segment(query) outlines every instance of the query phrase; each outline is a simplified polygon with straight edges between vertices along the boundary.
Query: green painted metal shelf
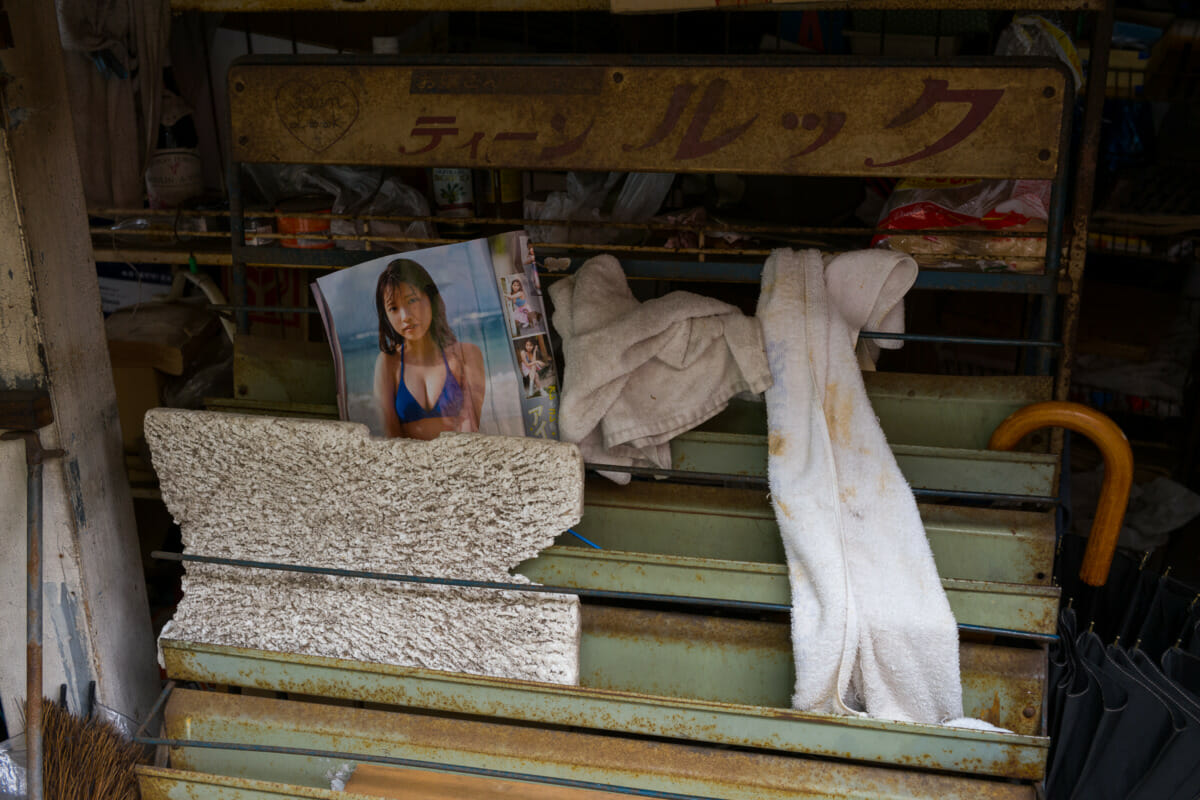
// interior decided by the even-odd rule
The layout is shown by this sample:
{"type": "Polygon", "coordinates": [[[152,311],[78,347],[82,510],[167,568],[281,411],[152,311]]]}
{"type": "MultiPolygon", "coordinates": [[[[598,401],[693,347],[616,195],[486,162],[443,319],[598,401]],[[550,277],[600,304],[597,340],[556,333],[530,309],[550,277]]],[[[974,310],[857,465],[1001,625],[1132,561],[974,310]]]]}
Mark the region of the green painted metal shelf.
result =
{"type": "Polygon", "coordinates": [[[1033,800],[1033,786],[969,776],[921,773],[908,769],[797,758],[778,754],[676,742],[635,740],[593,733],[433,715],[395,707],[354,708],[310,702],[176,689],[166,706],[166,734],[169,738],[228,743],[242,750],[177,746],[170,748],[174,769],[140,768],[142,787],[152,787],[148,800],[186,800],[199,796],[243,800],[289,797],[336,799],[347,795],[328,791],[326,774],[345,765],[345,758],[257,753],[249,748],[263,746],[325,750],[333,736],[340,748],[365,760],[386,758],[432,761],[443,767],[535,774],[540,777],[606,784],[622,789],[734,800],[780,800],[869,797],[873,800],[1033,800]]]}
{"type": "Polygon", "coordinates": [[[1012,734],[800,712],[789,708],[794,675],[787,624],[649,611],[584,606],[580,686],[565,686],[161,639],[166,670],[174,679],[241,686],[525,722],[585,728],[881,764],[1028,780],[1042,777],[1048,740],[1035,735],[1041,720],[1044,650],[963,642],[961,649],[965,712],[1012,730],[1012,734]]]}

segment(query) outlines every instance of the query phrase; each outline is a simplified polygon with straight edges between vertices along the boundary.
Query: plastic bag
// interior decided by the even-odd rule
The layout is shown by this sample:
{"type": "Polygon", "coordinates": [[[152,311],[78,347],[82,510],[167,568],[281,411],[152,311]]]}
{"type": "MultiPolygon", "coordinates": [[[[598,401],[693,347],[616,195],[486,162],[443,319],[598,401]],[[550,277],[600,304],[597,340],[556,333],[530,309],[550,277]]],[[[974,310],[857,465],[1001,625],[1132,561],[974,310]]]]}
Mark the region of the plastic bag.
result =
{"type": "Polygon", "coordinates": [[[281,166],[257,164],[243,166],[265,203],[273,207],[285,198],[309,194],[326,194],[335,198],[334,209],[336,213],[349,213],[337,209],[353,209],[364,204],[375,194],[383,180],[383,170],[376,168],[365,168],[313,165],[285,165],[281,166]]]}
{"type": "MultiPolygon", "coordinates": [[[[91,718],[109,724],[126,739],[133,739],[139,726],[136,720],[122,713],[99,702],[92,698],[91,703],[91,718]]],[[[91,689],[94,691],[94,681],[91,689]]]]}
{"type": "MultiPolygon", "coordinates": [[[[364,206],[348,213],[368,215],[430,216],[430,209],[427,199],[419,192],[392,175],[383,180],[376,192],[364,206]]],[[[368,224],[360,220],[333,220],[331,227],[333,233],[369,234],[375,236],[397,236],[431,239],[436,237],[437,232],[432,223],[424,221],[403,222],[373,221],[368,224]]],[[[400,252],[428,247],[430,243],[390,242],[374,242],[371,246],[382,246],[400,252]]],[[[365,241],[343,240],[337,243],[346,249],[365,250],[365,241]]]]}
{"type": "Polygon", "coordinates": [[[616,199],[611,216],[614,221],[625,222],[638,222],[650,219],[657,213],[671,188],[675,177],[674,173],[628,173],[616,199]]]}
{"type": "Polygon", "coordinates": [[[1068,67],[1073,77],[1075,90],[1080,91],[1084,85],[1080,57],[1069,36],[1051,21],[1039,15],[1024,15],[1016,18],[1000,35],[997,42],[996,56],[1045,56],[1057,58],[1068,67]]]}
{"type": "MultiPolygon", "coordinates": [[[[275,206],[282,198],[313,193],[326,194],[334,198],[330,208],[333,214],[347,214],[414,216],[430,216],[430,209],[427,200],[420,192],[378,168],[308,165],[246,165],[247,172],[268,205],[275,206]]],[[[371,235],[434,238],[437,232],[430,222],[376,222],[369,225],[371,235]]],[[[362,235],[368,230],[361,220],[331,220],[330,231],[332,235],[362,235]]],[[[427,246],[420,243],[377,243],[402,252],[427,246]]],[[[356,240],[334,240],[341,249],[364,250],[366,243],[356,240]]]]}
{"type": "Polygon", "coordinates": [[[26,753],[23,733],[0,743],[0,799],[5,800],[27,797],[27,786],[26,753]]]}
{"type": "Polygon", "coordinates": [[[357,764],[349,762],[343,762],[327,770],[324,776],[326,780],[330,781],[330,786],[333,791],[345,791],[346,786],[356,769],[357,764]]]}
{"type": "MultiPolygon", "coordinates": [[[[567,176],[567,190],[563,192],[550,192],[544,202],[527,202],[525,216],[529,219],[552,220],[599,220],[601,208],[609,192],[620,178],[620,173],[582,173],[570,172],[567,176]]],[[[532,240],[543,242],[599,242],[594,238],[597,228],[574,228],[560,225],[550,226],[528,225],[526,229],[532,240]]]]}
{"type": "MultiPolygon", "coordinates": [[[[943,229],[1044,232],[1048,217],[1051,182],[1046,180],[909,179],[899,182],[883,209],[878,227],[883,230],[909,231],[943,229]]],[[[871,244],[915,255],[959,256],[983,259],[985,269],[1028,271],[1033,260],[1045,258],[1045,237],[977,236],[960,236],[924,233],[915,235],[877,235],[871,244]]]]}
{"type": "MultiPolygon", "coordinates": [[[[648,220],[659,210],[675,179],[674,173],[572,173],[567,174],[567,192],[550,192],[543,204],[527,204],[525,216],[530,219],[640,222],[648,220]],[[623,180],[609,214],[603,211],[610,193],[623,180]]],[[[643,235],[641,231],[590,226],[547,226],[529,225],[526,229],[532,239],[542,242],[568,242],[583,244],[604,244],[635,241],[643,235]]]]}

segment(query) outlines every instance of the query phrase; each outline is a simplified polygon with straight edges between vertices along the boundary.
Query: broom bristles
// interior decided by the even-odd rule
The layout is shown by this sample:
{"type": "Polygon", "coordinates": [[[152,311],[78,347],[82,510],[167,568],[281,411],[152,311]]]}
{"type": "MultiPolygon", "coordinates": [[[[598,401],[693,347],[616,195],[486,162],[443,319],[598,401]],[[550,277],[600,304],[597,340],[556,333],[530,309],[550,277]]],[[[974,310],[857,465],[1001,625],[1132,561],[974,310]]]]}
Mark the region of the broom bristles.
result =
{"type": "Polygon", "coordinates": [[[43,699],[43,775],[45,800],[138,800],[139,794],[134,766],[141,761],[144,752],[141,747],[128,739],[111,723],[94,717],[86,720],[75,716],[51,700],[43,699]]]}

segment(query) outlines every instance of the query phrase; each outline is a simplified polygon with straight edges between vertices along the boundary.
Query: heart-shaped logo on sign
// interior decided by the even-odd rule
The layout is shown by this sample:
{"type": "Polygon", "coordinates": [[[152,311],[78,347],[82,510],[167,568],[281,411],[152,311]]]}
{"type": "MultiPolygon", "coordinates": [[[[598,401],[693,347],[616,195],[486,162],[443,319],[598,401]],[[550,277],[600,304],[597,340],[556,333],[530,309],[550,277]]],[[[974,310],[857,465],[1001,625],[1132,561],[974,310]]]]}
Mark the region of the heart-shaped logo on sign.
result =
{"type": "Polygon", "coordinates": [[[278,90],[275,103],[278,116],[289,132],[299,141],[314,152],[321,152],[343,137],[356,120],[359,112],[359,103],[350,86],[340,81],[328,81],[315,86],[298,78],[283,84],[278,90]]]}

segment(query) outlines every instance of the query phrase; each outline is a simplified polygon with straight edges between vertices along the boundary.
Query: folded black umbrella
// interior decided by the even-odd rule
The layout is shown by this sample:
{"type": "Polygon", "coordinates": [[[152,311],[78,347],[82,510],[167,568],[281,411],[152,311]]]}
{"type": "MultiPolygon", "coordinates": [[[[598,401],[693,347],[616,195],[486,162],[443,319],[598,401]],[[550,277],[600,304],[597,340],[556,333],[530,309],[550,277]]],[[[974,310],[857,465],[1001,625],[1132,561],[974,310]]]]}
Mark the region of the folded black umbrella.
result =
{"type": "Polygon", "coordinates": [[[1084,765],[1071,797],[1083,800],[1124,800],[1154,764],[1161,750],[1174,733],[1172,713],[1157,695],[1141,682],[1131,678],[1110,659],[1098,637],[1093,633],[1085,633],[1077,643],[1081,664],[1098,679],[1103,705],[1100,719],[1095,729],[1084,765]]]}
{"type": "Polygon", "coordinates": [[[1135,682],[1156,696],[1170,714],[1171,733],[1152,764],[1128,795],[1129,800],[1161,800],[1165,798],[1193,798],[1200,789],[1200,705],[1193,703],[1180,688],[1166,678],[1146,653],[1136,649],[1130,653],[1115,647],[1110,647],[1107,652],[1111,662],[1127,676],[1128,680],[1135,682]]]}
{"type": "Polygon", "coordinates": [[[1092,588],[1077,580],[1087,539],[1065,535],[1060,541],[1055,577],[1067,607],[1059,614],[1059,639],[1050,647],[1047,680],[1047,733],[1052,737],[1045,784],[1046,800],[1200,800],[1200,594],[1176,580],[1144,569],[1145,560],[1118,551],[1106,586],[1092,588]],[[1086,623],[1088,632],[1077,635],[1078,626],[1086,623]]]}
{"type": "Polygon", "coordinates": [[[1128,654],[1134,666],[1144,675],[1154,683],[1156,687],[1173,702],[1177,703],[1188,716],[1200,720],[1200,696],[1188,691],[1177,682],[1171,678],[1144,652],[1136,650],[1128,654]]]}
{"type": "Polygon", "coordinates": [[[1074,653],[1075,625],[1075,617],[1073,609],[1069,607],[1061,610],[1059,615],[1057,637],[1048,650],[1047,686],[1046,695],[1046,735],[1050,737],[1050,746],[1048,754],[1047,764],[1052,766],[1056,757],[1062,725],[1062,718],[1068,693],[1074,680],[1076,657],[1074,653]]]}
{"type": "Polygon", "coordinates": [[[1088,540],[1081,536],[1065,535],[1060,538],[1055,565],[1055,582],[1060,586],[1064,603],[1070,603],[1076,611],[1077,619],[1084,625],[1090,625],[1103,641],[1112,641],[1121,631],[1121,625],[1126,616],[1128,603],[1140,576],[1139,560],[1119,549],[1115,554],[1106,583],[1098,588],[1082,583],[1078,575],[1088,540]]]}
{"type": "MultiPolygon", "coordinates": [[[[1161,579],[1160,574],[1140,568],[1131,594],[1125,598],[1126,608],[1120,627],[1119,643],[1126,647],[1132,647],[1137,641],[1142,624],[1150,610],[1161,579]]],[[[1101,641],[1113,641],[1106,638],[1101,641]]]]}
{"type": "Polygon", "coordinates": [[[1064,602],[1072,598],[1076,609],[1080,608],[1078,587],[1083,583],[1079,580],[1078,572],[1082,562],[1084,550],[1087,542],[1086,538],[1069,534],[1063,534],[1058,539],[1054,561],[1053,574],[1053,582],[1061,588],[1064,602]]]}
{"type": "Polygon", "coordinates": [[[1052,800],[1065,800],[1069,797],[1083,770],[1094,732],[1103,712],[1102,695],[1098,679],[1088,667],[1081,663],[1075,647],[1074,617],[1067,608],[1060,617],[1059,640],[1055,646],[1069,661],[1058,677],[1063,689],[1059,696],[1057,685],[1052,685],[1051,701],[1054,705],[1048,716],[1049,729],[1052,740],[1052,748],[1048,761],[1046,784],[1046,795],[1052,800]]]}
{"type": "Polygon", "coordinates": [[[1119,551],[1114,558],[1108,579],[1104,585],[1092,589],[1095,596],[1091,610],[1091,616],[1080,618],[1094,624],[1093,629],[1103,642],[1112,642],[1121,631],[1120,626],[1125,617],[1130,599],[1134,595],[1143,573],[1141,556],[1136,557],[1126,552],[1119,551]]]}
{"type": "Polygon", "coordinates": [[[1162,665],[1164,673],[1184,690],[1193,696],[1200,697],[1200,656],[1178,648],[1171,648],[1165,652],[1162,658],[1162,665]]]}
{"type": "MultiPolygon", "coordinates": [[[[1149,606],[1141,623],[1134,645],[1156,662],[1166,650],[1182,638],[1196,592],[1181,582],[1164,575],[1159,578],[1149,606]]],[[[1132,644],[1123,638],[1122,644],[1132,644]]]]}

